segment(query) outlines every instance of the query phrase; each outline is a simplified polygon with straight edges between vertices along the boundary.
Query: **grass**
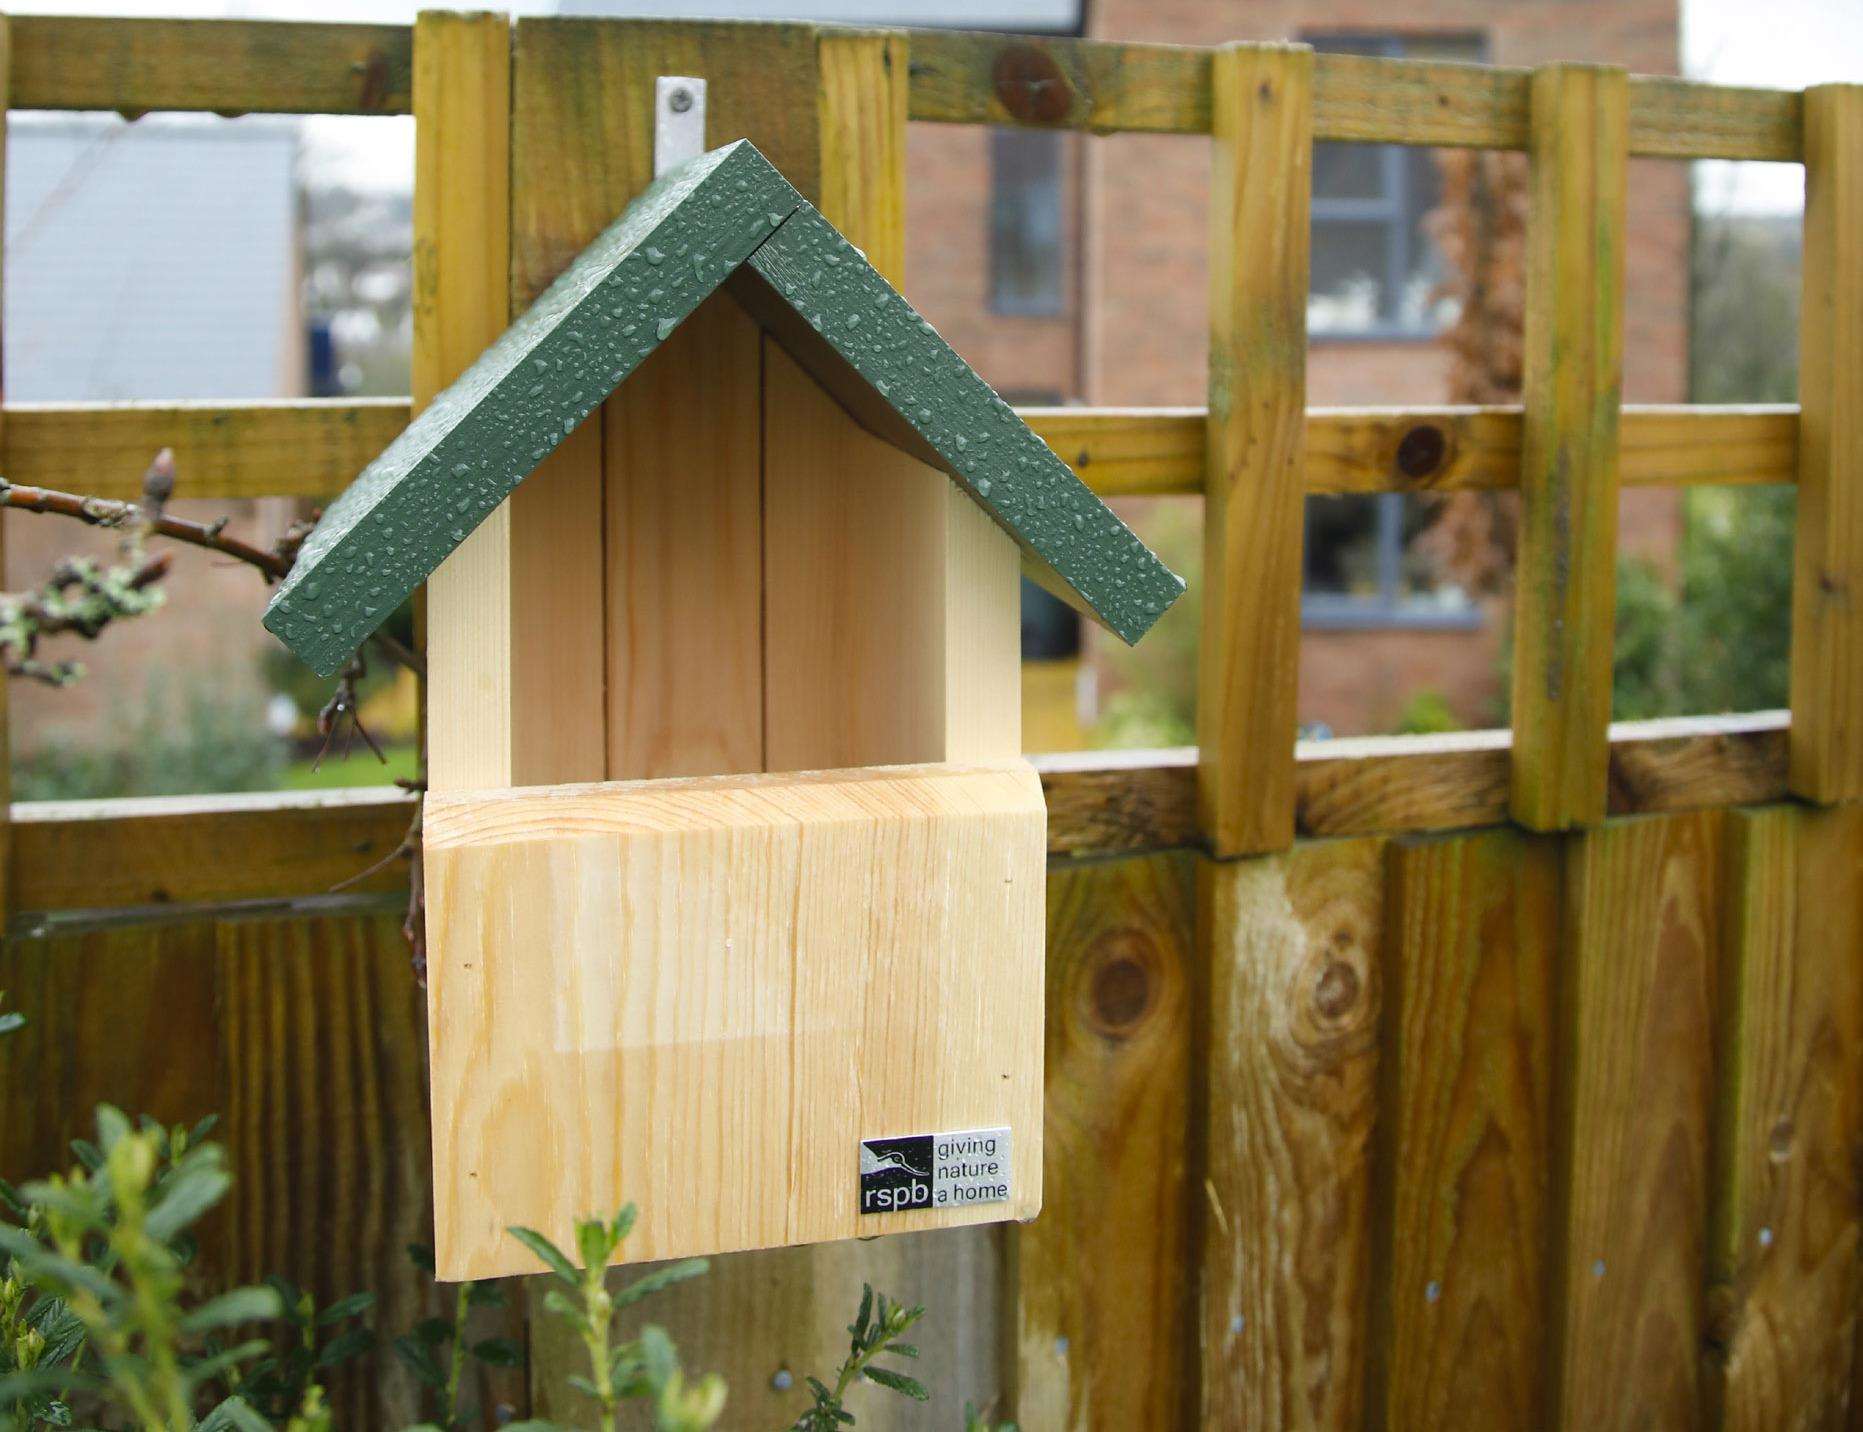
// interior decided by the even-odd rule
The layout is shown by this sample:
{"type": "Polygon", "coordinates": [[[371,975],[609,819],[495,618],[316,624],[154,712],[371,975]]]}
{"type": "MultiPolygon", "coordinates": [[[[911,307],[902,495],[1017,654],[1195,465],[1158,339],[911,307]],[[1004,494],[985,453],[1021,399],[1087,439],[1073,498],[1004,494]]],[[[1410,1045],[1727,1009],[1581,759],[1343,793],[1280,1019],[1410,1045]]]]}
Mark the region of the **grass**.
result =
{"type": "Polygon", "coordinates": [[[390,784],[398,779],[414,779],[417,774],[417,753],[412,745],[386,747],[387,763],[381,763],[363,744],[359,743],[346,759],[334,751],[317,766],[311,758],[294,760],[285,767],[280,784],[282,789],[297,790],[336,789],[390,784]]]}

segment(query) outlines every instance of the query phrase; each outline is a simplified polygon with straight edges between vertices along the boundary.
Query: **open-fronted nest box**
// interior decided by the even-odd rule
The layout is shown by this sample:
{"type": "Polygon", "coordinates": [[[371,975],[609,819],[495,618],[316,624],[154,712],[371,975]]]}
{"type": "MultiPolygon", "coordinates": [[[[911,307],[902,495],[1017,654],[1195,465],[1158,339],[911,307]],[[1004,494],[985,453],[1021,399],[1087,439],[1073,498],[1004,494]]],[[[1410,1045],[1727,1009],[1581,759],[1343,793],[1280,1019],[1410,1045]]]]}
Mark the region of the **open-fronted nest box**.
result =
{"type": "MultiPolygon", "coordinates": [[[[677,419],[693,450],[681,454],[607,430],[606,499],[587,519],[606,526],[610,568],[633,552],[665,565],[742,541],[729,513],[683,509],[681,492],[711,503],[723,467],[764,506],[746,563],[763,626],[745,721],[764,734],[749,757],[665,761],[629,757],[633,732],[664,696],[650,658],[607,659],[607,758],[585,783],[453,790],[437,770],[424,818],[436,1235],[440,1275],[477,1278],[531,1270],[506,1227],[526,1223],[563,1240],[574,1218],[636,1200],[643,1213],[625,1257],[658,1258],[1034,1216],[1041,1196],[1045,814],[1038,779],[1018,755],[1016,548],[1030,574],[1130,642],[1151,626],[1183,586],[754,147],[742,141],[700,156],[657,181],[331,505],[266,614],[267,627],[320,673],[334,670],[634,373],[655,397],[633,426],[677,419]],[[717,331],[750,335],[751,380],[734,390],[751,411],[694,415],[687,387],[717,397],[717,331]],[[673,361],[686,321],[703,308],[714,333],[706,352],[673,361]],[[788,485],[824,481],[839,496],[784,507],[788,485]],[[621,501],[615,483],[626,481],[657,484],[655,502],[621,501]],[[750,444],[706,438],[708,426],[755,434],[750,444]],[[850,542],[878,543],[870,562],[847,562],[850,542]],[[933,594],[902,616],[902,586],[933,594]],[[916,502],[904,523],[891,514],[900,493],[916,502]],[[638,470],[651,449],[665,470],[638,470]]],[[[479,677],[517,683],[518,643],[441,636],[474,623],[470,592],[436,580],[428,612],[436,668],[430,723],[453,750],[509,734],[459,729],[441,702],[479,677]]],[[[578,614],[641,645],[630,584],[608,571],[606,610],[578,614]]],[[[732,644],[690,612],[666,639],[684,649],[732,644]]]]}

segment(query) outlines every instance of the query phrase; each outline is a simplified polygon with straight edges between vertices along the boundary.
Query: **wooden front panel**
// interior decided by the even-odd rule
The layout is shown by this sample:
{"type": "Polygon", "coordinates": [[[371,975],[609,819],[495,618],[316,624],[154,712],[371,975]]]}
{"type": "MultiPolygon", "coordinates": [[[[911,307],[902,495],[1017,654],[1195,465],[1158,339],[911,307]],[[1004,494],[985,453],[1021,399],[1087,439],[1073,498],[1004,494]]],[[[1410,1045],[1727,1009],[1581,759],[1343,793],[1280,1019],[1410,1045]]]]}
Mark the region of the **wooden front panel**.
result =
{"type": "Polygon", "coordinates": [[[442,1278],[476,1278],[530,1270],[535,1262],[504,1230],[517,1223],[569,1240],[574,1218],[637,1201],[643,1216],[624,1252],[629,1262],[1033,1216],[1039,1207],[1045,810],[1034,771],[1014,762],[1000,767],[911,767],[787,777],[723,777],[433,797],[427,817],[437,1256],[442,1278]],[[863,1216],[857,1202],[859,1140],[1004,1127],[1013,1129],[1013,1171],[1008,1201],[863,1216]]]}

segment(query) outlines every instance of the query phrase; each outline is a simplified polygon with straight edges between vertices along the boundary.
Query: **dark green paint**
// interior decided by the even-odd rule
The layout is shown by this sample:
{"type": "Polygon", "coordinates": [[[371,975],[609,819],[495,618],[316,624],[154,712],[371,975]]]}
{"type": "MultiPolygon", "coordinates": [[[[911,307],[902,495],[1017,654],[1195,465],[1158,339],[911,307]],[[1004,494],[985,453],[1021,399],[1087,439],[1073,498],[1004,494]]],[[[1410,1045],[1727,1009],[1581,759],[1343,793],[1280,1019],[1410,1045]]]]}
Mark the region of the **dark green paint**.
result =
{"type": "Polygon", "coordinates": [[[468,534],[713,291],[730,278],[734,293],[867,427],[944,469],[1019,543],[1044,577],[1127,641],[1137,641],[1184,587],[746,140],[697,158],[650,188],[330,506],[265,614],[265,625],[315,670],[331,675],[468,534]]]}

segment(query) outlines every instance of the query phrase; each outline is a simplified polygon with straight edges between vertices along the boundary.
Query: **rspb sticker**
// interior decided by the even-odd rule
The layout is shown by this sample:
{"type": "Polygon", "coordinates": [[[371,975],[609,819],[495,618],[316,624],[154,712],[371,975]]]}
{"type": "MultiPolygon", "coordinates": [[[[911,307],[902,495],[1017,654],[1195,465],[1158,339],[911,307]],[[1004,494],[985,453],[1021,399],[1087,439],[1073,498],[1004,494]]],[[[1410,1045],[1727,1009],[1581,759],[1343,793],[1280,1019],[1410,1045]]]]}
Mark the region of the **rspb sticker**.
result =
{"type": "Polygon", "coordinates": [[[895,1212],[918,1208],[946,1208],[1008,1201],[1010,1194],[1011,1133],[1007,1127],[969,1131],[862,1140],[859,1149],[859,1209],[862,1214],[895,1212]]]}

